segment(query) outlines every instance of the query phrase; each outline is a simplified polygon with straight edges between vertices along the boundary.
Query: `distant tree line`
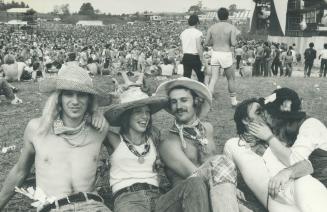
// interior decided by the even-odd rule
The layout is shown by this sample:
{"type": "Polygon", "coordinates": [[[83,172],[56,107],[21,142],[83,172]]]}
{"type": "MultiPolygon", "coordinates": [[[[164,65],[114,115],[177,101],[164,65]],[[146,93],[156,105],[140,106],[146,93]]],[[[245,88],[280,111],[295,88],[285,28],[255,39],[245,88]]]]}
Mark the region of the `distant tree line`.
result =
{"type": "Polygon", "coordinates": [[[29,5],[24,3],[25,2],[20,2],[20,3],[18,2],[12,1],[10,2],[4,3],[0,3],[0,11],[4,11],[12,8],[29,8],[29,5]]]}

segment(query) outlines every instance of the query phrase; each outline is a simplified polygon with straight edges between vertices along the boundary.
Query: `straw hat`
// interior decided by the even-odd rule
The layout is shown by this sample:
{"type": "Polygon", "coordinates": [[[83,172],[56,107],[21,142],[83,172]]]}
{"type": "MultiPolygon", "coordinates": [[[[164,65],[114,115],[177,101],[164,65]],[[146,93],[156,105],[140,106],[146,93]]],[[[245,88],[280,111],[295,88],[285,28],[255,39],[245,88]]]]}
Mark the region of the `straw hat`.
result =
{"type": "Polygon", "coordinates": [[[168,97],[161,97],[153,96],[149,97],[146,93],[142,92],[140,88],[138,87],[131,87],[126,91],[124,92],[120,95],[119,104],[114,105],[110,106],[106,112],[103,114],[112,126],[120,126],[121,124],[120,119],[123,113],[127,111],[128,110],[138,107],[147,106],[149,106],[151,114],[153,114],[157,112],[163,108],[167,106],[168,101],[168,97]]]}
{"type": "Polygon", "coordinates": [[[111,100],[108,102],[109,98],[103,98],[109,96],[103,92],[103,91],[97,88],[93,85],[92,78],[88,74],[86,70],[78,66],[64,66],[62,70],[59,71],[57,77],[49,78],[43,80],[39,82],[39,88],[40,92],[45,93],[49,93],[53,92],[57,90],[68,90],[81,92],[86,93],[102,97],[98,99],[101,100],[98,104],[102,106],[111,104],[111,100]]]}
{"type": "MultiPolygon", "coordinates": [[[[198,114],[199,118],[205,117],[209,111],[212,103],[212,95],[207,86],[206,86],[202,83],[192,79],[184,77],[179,78],[175,79],[168,81],[167,81],[159,85],[156,91],[156,95],[159,96],[167,96],[171,89],[175,88],[176,87],[184,87],[189,89],[195,92],[198,96],[204,100],[203,104],[202,104],[200,109],[200,113],[198,114]]],[[[170,108],[168,107],[166,108],[167,112],[171,113],[170,108]]]]}

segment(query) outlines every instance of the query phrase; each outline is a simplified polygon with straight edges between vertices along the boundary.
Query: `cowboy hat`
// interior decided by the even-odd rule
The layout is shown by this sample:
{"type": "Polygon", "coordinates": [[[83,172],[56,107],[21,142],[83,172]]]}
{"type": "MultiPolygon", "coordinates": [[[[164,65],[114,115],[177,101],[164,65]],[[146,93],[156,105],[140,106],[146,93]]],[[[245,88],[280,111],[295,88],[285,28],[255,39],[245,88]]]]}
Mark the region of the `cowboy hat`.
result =
{"type": "MultiPolygon", "coordinates": [[[[184,77],[179,78],[168,81],[165,82],[159,85],[156,91],[156,95],[159,96],[163,96],[161,95],[167,96],[172,89],[176,87],[184,87],[189,89],[195,92],[198,96],[204,100],[202,105],[201,106],[199,114],[198,113],[199,118],[205,117],[209,111],[212,103],[212,95],[208,88],[202,83],[192,79],[184,77]]],[[[170,108],[167,107],[166,110],[167,112],[171,113],[170,108]]]]}
{"type": "Polygon", "coordinates": [[[157,112],[163,108],[167,106],[168,100],[168,98],[166,97],[149,96],[145,93],[141,91],[140,87],[132,86],[134,87],[130,87],[127,91],[125,91],[120,95],[119,104],[117,104],[110,106],[104,114],[105,117],[109,122],[112,126],[120,126],[122,122],[120,122],[122,114],[128,110],[139,107],[145,106],[149,106],[151,114],[153,114],[157,112]]]}
{"type": "Polygon", "coordinates": [[[109,102],[104,100],[107,95],[101,90],[97,88],[93,85],[92,78],[88,74],[86,70],[76,65],[72,65],[68,66],[65,66],[61,69],[56,77],[47,78],[39,82],[39,88],[40,92],[45,93],[49,93],[53,92],[57,90],[68,90],[81,92],[90,94],[100,96],[101,101],[98,103],[103,106],[110,104],[109,102]]]}
{"type": "Polygon", "coordinates": [[[269,96],[264,98],[260,98],[261,105],[263,105],[263,108],[269,112],[269,113],[277,118],[283,119],[294,120],[298,120],[304,118],[307,114],[301,110],[301,106],[302,104],[301,100],[298,95],[295,91],[289,88],[281,88],[273,91],[273,93],[269,96]]]}

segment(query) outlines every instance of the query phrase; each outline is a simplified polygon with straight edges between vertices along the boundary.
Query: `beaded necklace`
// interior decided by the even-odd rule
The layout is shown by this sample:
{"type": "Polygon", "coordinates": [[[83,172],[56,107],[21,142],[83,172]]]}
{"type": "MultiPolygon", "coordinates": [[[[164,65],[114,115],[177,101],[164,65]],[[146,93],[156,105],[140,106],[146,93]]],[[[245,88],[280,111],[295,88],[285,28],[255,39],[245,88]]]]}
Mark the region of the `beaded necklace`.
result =
{"type": "Polygon", "coordinates": [[[126,137],[122,135],[123,140],[126,144],[128,148],[134,155],[138,157],[138,162],[141,164],[143,164],[145,160],[145,158],[144,158],[147,153],[149,153],[150,148],[149,139],[150,138],[146,137],[146,142],[144,147],[144,151],[141,153],[140,153],[135,149],[134,144],[131,144],[133,143],[129,141],[126,137]]]}

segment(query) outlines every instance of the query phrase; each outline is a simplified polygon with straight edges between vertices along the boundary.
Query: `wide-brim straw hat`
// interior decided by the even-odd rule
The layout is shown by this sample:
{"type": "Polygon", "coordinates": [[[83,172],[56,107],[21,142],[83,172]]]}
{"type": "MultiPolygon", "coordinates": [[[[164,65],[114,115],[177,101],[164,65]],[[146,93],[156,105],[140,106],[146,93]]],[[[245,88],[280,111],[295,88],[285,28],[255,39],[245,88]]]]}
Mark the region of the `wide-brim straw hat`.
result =
{"type": "Polygon", "coordinates": [[[91,78],[86,70],[76,65],[72,66],[65,66],[61,69],[56,77],[47,78],[39,82],[39,88],[40,92],[45,93],[51,93],[58,90],[65,90],[76,91],[86,93],[97,96],[97,100],[102,100],[98,103],[102,106],[111,104],[111,100],[109,100],[109,96],[100,89],[95,87],[91,78]]]}
{"type": "MultiPolygon", "coordinates": [[[[205,117],[209,111],[212,103],[212,95],[207,86],[200,82],[189,78],[183,77],[167,81],[159,85],[156,91],[156,95],[159,96],[167,96],[167,98],[169,93],[173,88],[178,87],[184,87],[193,91],[201,98],[204,100],[201,106],[198,116],[200,118],[205,117]]],[[[167,112],[172,113],[169,106],[165,108],[167,112]]]]}
{"type": "Polygon", "coordinates": [[[115,126],[121,126],[122,122],[121,121],[121,116],[127,111],[131,109],[144,106],[148,106],[150,109],[150,113],[153,114],[157,112],[168,105],[168,97],[149,96],[145,93],[141,91],[140,87],[130,87],[127,91],[123,92],[120,96],[119,104],[113,105],[108,108],[104,114],[105,118],[109,121],[110,125],[115,126]]]}

